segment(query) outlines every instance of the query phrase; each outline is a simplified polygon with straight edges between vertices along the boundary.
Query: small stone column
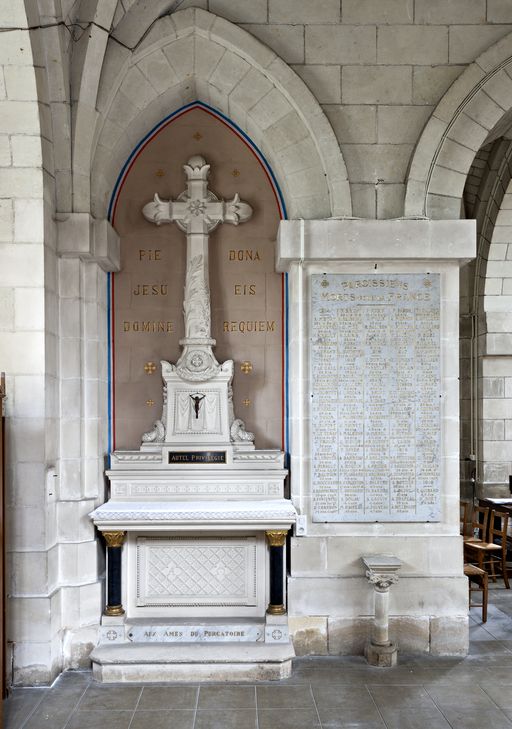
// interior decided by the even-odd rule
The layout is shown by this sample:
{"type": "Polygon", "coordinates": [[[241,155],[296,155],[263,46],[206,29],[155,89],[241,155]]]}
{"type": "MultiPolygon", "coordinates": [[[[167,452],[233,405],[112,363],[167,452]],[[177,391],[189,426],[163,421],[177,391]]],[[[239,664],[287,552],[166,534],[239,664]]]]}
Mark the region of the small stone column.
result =
{"type": "Polygon", "coordinates": [[[121,562],[122,548],[126,535],[126,531],[105,531],[103,533],[107,546],[107,604],[104,611],[104,615],[111,616],[123,616],[125,612],[122,605],[122,587],[121,582],[122,566],[121,562]]]}
{"type": "Polygon", "coordinates": [[[389,590],[392,584],[399,582],[397,573],[401,566],[401,560],[392,556],[380,555],[362,556],[363,562],[367,568],[366,575],[369,581],[374,587],[374,623],[371,638],[365,649],[365,655],[370,665],[385,667],[396,666],[398,647],[389,640],[389,590]]]}
{"type": "Polygon", "coordinates": [[[267,609],[267,613],[273,615],[283,615],[287,612],[284,603],[283,575],[284,563],[284,547],[286,539],[287,530],[270,530],[265,532],[269,547],[270,592],[270,601],[267,609]]]}

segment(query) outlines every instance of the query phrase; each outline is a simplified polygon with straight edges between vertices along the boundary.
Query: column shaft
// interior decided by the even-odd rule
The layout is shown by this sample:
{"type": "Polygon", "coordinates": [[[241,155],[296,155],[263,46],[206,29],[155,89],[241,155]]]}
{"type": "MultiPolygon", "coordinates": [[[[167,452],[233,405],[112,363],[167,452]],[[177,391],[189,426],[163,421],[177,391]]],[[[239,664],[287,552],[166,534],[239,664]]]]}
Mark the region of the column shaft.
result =
{"type": "Polygon", "coordinates": [[[122,547],[125,536],[125,532],[120,531],[116,532],[104,532],[103,535],[107,544],[107,604],[103,614],[110,616],[117,616],[124,615],[125,612],[122,605],[122,547]]]}
{"type": "Polygon", "coordinates": [[[269,546],[269,573],[270,601],[267,609],[267,613],[275,615],[281,615],[286,613],[284,593],[284,547],[287,531],[285,530],[274,530],[272,531],[267,531],[266,535],[269,546]]]}
{"type": "Polygon", "coordinates": [[[372,642],[377,645],[389,645],[389,590],[382,591],[375,588],[374,593],[374,599],[375,611],[374,626],[372,642]]]}

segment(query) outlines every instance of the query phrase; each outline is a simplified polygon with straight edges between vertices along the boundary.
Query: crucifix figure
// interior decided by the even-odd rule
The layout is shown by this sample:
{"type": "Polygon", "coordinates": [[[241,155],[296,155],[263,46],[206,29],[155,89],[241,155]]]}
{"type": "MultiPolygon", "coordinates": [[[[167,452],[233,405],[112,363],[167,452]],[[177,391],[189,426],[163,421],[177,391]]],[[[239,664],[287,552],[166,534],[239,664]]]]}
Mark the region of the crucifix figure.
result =
{"type": "Polygon", "coordinates": [[[195,414],[195,418],[198,419],[199,417],[199,411],[201,403],[205,396],[204,394],[198,394],[196,395],[191,395],[189,396],[193,402],[193,405],[195,414]]]}
{"type": "Polygon", "coordinates": [[[210,167],[202,156],[197,155],[190,158],[184,168],[187,181],[187,188],[176,200],[162,201],[156,193],[153,201],[146,204],[143,209],[143,215],[149,221],[158,225],[175,222],[187,237],[187,257],[184,305],[185,339],[180,342],[185,348],[180,361],[184,360],[188,353],[187,369],[197,371],[202,369],[201,353],[196,346],[209,348],[216,343],[211,337],[211,324],[208,261],[208,248],[209,234],[221,223],[239,224],[248,221],[252,214],[252,207],[240,199],[237,193],[230,202],[221,200],[208,188],[208,179],[210,167]],[[194,352],[186,352],[193,345],[194,352]]]}

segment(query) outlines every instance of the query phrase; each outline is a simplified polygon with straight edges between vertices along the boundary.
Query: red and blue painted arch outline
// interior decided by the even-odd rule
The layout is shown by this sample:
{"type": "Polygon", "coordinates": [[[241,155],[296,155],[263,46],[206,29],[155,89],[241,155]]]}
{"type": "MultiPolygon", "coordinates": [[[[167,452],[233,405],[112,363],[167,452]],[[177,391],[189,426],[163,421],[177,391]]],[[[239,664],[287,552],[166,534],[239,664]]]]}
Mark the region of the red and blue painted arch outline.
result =
{"type": "MultiPolygon", "coordinates": [[[[209,114],[225,125],[244,142],[254,155],[262,167],[273,190],[281,220],[287,218],[286,205],[278,183],[273,171],[260,149],[240,127],[226,116],[206,103],[197,100],[178,109],[163,119],[139,141],[124,164],[115,183],[108,208],[108,220],[114,227],[117,204],[125,181],[138,157],[148,144],[164,129],[171,123],[192,110],[199,109],[209,114]]],[[[282,410],[283,414],[282,433],[282,444],[288,461],[289,430],[288,425],[289,418],[288,355],[288,274],[282,274],[282,350],[283,354],[282,371],[282,410]]],[[[114,324],[113,298],[114,281],[113,274],[109,273],[107,279],[108,318],[107,323],[108,333],[108,453],[115,449],[114,428],[115,403],[113,381],[113,372],[115,360],[115,351],[113,338],[114,324]]]]}

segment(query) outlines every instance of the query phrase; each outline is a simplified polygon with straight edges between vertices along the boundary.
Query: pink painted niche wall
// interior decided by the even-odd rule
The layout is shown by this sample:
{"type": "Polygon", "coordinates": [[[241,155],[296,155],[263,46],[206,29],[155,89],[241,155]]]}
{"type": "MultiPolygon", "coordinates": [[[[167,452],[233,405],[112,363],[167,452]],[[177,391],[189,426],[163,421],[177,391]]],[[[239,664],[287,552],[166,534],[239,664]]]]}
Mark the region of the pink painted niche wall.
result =
{"type": "Polygon", "coordinates": [[[209,187],[220,199],[231,199],[236,192],[253,207],[252,220],[238,226],[222,224],[210,235],[210,281],[212,312],[212,336],[218,341],[214,352],[220,362],[230,358],[235,361],[234,395],[235,412],[255,434],[257,448],[284,447],[284,278],[274,271],[275,238],[281,214],[277,196],[267,171],[247,142],[223,120],[205,109],[196,107],[177,115],[163,126],[141,147],[124,176],[113,210],[112,223],[121,238],[121,272],[112,275],[112,343],[112,437],[114,449],[139,448],[142,433],[150,429],[162,411],[161,359],[176,363],[180,353],[179,341],[184,335],[182,308],[186,255],[186,236],[175,224],[156,226],[144,219],[141,209],[157,192],[162,199],[176,198],[186,187],[183,166],[192,155],[201,154],[211,166],[209,187]]]}

